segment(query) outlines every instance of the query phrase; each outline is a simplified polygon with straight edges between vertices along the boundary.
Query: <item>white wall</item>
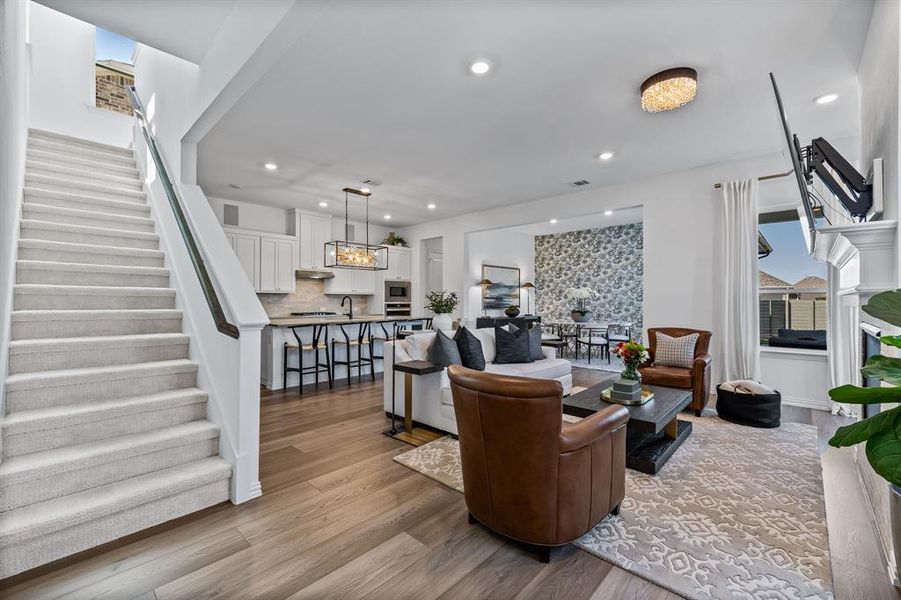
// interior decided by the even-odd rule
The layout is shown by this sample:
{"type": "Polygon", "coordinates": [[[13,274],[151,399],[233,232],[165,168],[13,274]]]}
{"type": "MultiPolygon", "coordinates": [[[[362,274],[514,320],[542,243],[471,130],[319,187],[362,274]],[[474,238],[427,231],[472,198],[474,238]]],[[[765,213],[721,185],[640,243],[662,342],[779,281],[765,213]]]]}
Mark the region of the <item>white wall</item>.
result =
{"type": "MultiPolygon", "coordinates": [[[[901,214],[899,207],[899,177],[901,173],[901,153],[899,149],[899,79],[899,54],[901,50],[899,43],[899,4],[897,0],[877,0],[874,7],[867,39],[858,69],[860,108],[860,153],[862,169],[865,173],[870,167],[874,158],[882,157],[884,161],[885,191],[884,219],[898,219],[901,214]]],[[[896,263],[901,270],[901,259],[896,263]]],[[[901,273],[897,280],[901,284],[901,273]]]]}
{"type": "MultiPolygon", "coordinates": [[[[26,43],[27,33],[26,26],[28,5],[24,2],[4,1],[0,3],[0,382],[5,381],[9,335],[9,328],[18,234],[18,228],[24,178],[28,120],[29,75],[26,43]]],[[[0,386],[0,415],[4,414],[3,403],[4,386],[0,386]]]]}
{"type": "MultiPolygon", "coordinates": [[[[542,222],[553,216],[561,220],[622,208],[642,206],[644,230],[644,323],[646,327],[663,326],[684,326],[711,330],[714,334],[714,348],[718,338],[716,308],[719,304],[716,281],[716,233],[719,229],[721,195],[712,185],[717,182],[784,171],[788,164],[781,153],[728,162],[660,176],[630,183],[593,189],[409,227],[402,231],[413,249],[415,269],[420,263],[420,240],[442,236],[444,241],[444,287],[461,293],[464,305],[460,314],[471,315],[479,313],[478,292],[473,290],[475,260],[470,261],[466,248],[467,233],[542,222]]],[[[761,183],[761,205],[778,206],[798,202],[797,191],[789,178],[761,183]]],[[[414,282],[414,314],[422,311],[421,282],[414,282]]]]}
{"type": "Polygon", "coordinates": [[[289,229],[293,228],[294,214],[282,208],[277,208],[207,196],[209,202],[219,222],[224,224],[224,205],[226,204],[238,206],[240,228],[279,234],[289,234],[289,229]]]}
{"type": "Polygon", "coordinates": [[[131,145],[132,122],[129,116],[94,107],[95,57],[95,27],[89,24],[36,3],[30,2],[30,31],[32,71],[30,98],[30,127],[103,143],[126,147],[131,145]]]}
{"type": "MultiPolygon", "coordinates": [[[[481,305],[482,290],[478,283],[482,278],[482,265],[487,264],[520,268],[520,282],[534,281],[534,235],[502,229],[469,233],[465,234],[465,258],[466,272],[463,288],[466,299],[462,308],[461,315],[470,322],[474,322],[482,314],[481,305]]],[[[526,311],[525,290],[521,290],[520,299],[521,310],[524,315],[526,311]]],[[[494,314],[501,314],[498,310],[494,314]]]]}

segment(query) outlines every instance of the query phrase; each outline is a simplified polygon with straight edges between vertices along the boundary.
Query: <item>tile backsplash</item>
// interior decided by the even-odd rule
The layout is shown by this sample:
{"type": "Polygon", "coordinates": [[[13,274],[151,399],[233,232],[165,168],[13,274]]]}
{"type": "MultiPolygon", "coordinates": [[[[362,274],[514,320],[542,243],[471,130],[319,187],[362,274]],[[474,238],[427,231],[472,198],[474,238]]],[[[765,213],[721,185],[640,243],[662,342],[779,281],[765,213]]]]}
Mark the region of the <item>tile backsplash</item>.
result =
{"type": "MultiPolygon", "coordinates": [[[[298,279],[296,283],[296,292],[287,294],[258,294],[261,303],[269,317],[288,317],[293,312],[332,311],[338,313],[347,312],[348,307],[341,308],[340,304],[342,296],[327,296],[324,292],[324,280],[298,279]]],[[[372,312],[369,306],[371,296],[352,295],[354,314],[367,314],[372,312]]],[[[381,313],[380,308],[375,311],[381,313]]]]}

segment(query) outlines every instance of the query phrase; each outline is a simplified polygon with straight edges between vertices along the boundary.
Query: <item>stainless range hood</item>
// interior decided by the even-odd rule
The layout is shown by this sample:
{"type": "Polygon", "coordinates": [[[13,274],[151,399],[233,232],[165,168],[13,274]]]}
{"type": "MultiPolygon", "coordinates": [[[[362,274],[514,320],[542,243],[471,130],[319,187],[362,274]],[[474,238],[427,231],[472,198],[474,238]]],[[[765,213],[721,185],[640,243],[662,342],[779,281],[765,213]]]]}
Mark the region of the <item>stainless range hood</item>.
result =
{"type": "Polygon", "coordinates": [[[333,272],[329,270],[301,269],[295,271],[297,279],[306,279],[321,280],[334,278],[335,276],[333,272]]]}

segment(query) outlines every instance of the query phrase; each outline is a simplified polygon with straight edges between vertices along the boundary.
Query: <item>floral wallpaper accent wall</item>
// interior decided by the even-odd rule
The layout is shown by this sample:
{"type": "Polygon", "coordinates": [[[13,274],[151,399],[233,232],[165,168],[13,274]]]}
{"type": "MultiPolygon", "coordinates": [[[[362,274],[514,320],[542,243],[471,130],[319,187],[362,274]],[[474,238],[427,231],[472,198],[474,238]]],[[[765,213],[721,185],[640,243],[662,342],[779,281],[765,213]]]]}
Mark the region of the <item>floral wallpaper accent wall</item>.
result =
{"type": "Polygon", "coordinates": [[[595,295],[586,302],[592,313],[590,320],[597,322],[631,322],[633,326],[632,336],[640,340],[643,334],[642,312],[643,306],[643,224],[633,224],[539,236],[535,236],[535,304],[539,315],[548,320],[569,318],[573,301],[566,298],[565,291],[572,287],[587,287],[595,291],[595,295]]]}

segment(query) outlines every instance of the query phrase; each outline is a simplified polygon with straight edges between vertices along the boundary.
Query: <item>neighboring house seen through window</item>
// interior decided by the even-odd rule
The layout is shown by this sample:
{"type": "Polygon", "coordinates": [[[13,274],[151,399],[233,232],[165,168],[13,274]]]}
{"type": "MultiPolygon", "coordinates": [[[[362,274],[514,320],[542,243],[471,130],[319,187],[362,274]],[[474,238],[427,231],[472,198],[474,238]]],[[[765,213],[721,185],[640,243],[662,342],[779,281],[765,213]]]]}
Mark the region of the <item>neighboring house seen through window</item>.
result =
{"type": "Polygon", "coordinates": [[[759,288],[760,344],[766,346],[825,350],[826,346],[827,314],[827,288],[825,263],[816,261],[809,256],[799,221],[794,211],[760,214],[759,232],[765,240],[770,254],[759,258],[758,266],[759,288]]]}

